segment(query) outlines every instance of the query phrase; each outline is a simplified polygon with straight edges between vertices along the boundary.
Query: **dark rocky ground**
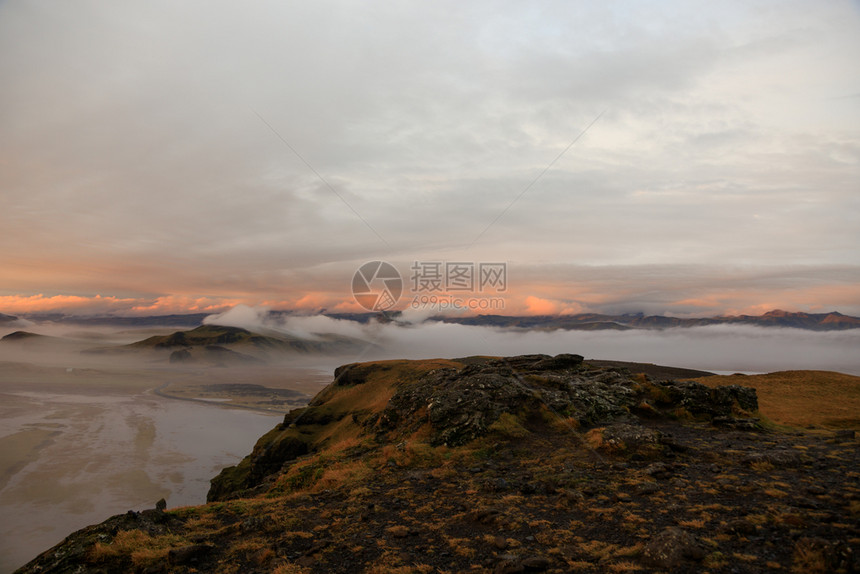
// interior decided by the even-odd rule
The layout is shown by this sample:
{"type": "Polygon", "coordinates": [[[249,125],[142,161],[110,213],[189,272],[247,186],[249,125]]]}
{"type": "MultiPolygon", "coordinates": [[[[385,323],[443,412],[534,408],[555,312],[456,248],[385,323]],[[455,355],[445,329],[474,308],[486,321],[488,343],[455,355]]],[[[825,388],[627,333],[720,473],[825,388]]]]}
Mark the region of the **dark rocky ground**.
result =
{"type": "Polygon", "coordinates": [[[617,368],[586,365],[575,355],[444,361],[394,361],[341,367],[334,382],[306,407],[286,415],[284,423],[262,438],[250,456],[215,479],[207,506],[121,515],[79,532],[22,568],[20,572],[609,572],[855,572],[860,570],[860,450],[853,431],[811,433],[782,428],[761,417],[753,390],[735,386],[711,389],[695,383],[661,382],[617,368]]]}

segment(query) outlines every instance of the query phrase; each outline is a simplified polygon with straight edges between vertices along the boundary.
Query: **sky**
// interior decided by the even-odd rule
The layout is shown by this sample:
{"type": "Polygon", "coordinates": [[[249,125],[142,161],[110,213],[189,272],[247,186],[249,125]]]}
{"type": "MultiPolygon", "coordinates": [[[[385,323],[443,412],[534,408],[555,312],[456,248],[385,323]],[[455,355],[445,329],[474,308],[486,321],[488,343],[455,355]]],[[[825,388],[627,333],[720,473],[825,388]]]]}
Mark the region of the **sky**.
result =
{"type": "Polygon", "coordinates": [[[839,1],[671,2],[297,2],[0,0],[0,313],[135,314],[218,312],[239,304],[282,309],[362,311],[351,292],[353,275],[365,261],[388,261],[404,276],[403,308],[414,299],[409,272],[415,262],[506,263],[507,289],[497,294],[507,314],[638,311],[684,316],[767,312],[771,310],[860,312],[860,3],[839,1]]]}

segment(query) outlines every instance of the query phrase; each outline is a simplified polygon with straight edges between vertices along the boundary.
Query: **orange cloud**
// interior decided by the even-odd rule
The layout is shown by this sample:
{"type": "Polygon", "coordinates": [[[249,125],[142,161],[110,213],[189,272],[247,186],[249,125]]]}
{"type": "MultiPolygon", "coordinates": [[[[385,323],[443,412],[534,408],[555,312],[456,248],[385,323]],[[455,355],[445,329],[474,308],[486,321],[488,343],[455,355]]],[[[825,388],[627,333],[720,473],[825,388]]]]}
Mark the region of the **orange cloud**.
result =
{"type": "MultiPolygon", "coordinates": [[[[298,309],[308,311],[316,311],[322,309],[326,309],[331,311],[348,312],[362,312],[366,310],[359,305],[352,297],[345,299],[339,294],[337,296],[324,292],[309,292],[296,299],[267,300],[257,303],[256,306],[261,306],[273,309],[298,309]]],[[[251,305],[251,303],[245,303],[251,305]]]]}
{"type": "Polygon", "coordinates": [[[527,313],[537,315],[549,315],[558,313],[559,308],[558,304],[552,301],[534,296],[527,296],[525,299],[526,311],[527,313]]]}
{"type": "Polygon", "coordinates": [[[560,313],[579,313],[617,299],[619,295],[623,296],[623,288],[618,288],[610,294],[601,283],[561,281],[556,283],[550,282],[539,283],[533,282],[524,285],[520,285],[504,294],[508,299],[516,299],[518,293],[540,292],[542,297],[530,295],[525,297],[523,312],[528,312],[528,303],[530,298],[548,301],[556,304],[560,313]]]}
{"type": "Polygon", "coordinates": [[[312,292],[306,294],[295,302],[294,306],[301,309],[317,309],[326,307],[331,303],[332,299],[331,297],[319,292],[312,292]]]}
{"type": "MultiPolygon", "coordinates": [[[[579,278],[548,276],[545,282],[535,279],[513,285],[507,292],[471,294],[463,297],[488,298],[497,297],[504,301],[504,307],[481,307],[463,311],[470,314],[491,313],[514,315],[572,314],[593,311],[614,312],[619,305],[649,313],[666,313],[678,316],[743,315],[757,315],[777,308],[789,311],[824,312],[834,310],[856,315],[860,299],[860,284],[845,284],[826,277],[817,278],[818,284],[799,285],[794,281],[754,283],[740,276],[742,288],[730,276],[717,280],[706,280],[696,277],[675,281],[668,289],[659,273],[653,277],[643,271],[630,277],[615,275],[591,277],[584,271],[579,278]]],[[[159,296],[137,296],[48,294],[20,294],[24,289],[16,288],[19,294],[0,295],[0,313],[15,314],[45,313],[135,315],[195,313],[219,313],[239,304],[277,309],[298,309],[314,311],[324,308],[334,312],[365,312],[350,294],[321,279],[312,284],[288,286],[291,296],[284,296],[284,290],[254,292],[246,290],[228,290],[220,295],[197,295],[194,288],[183,287],[178,293],[159,296]]],[[[406,289],[396,309],[405,309],[409,306],[412,294],[406,289]]]]}
{"type": "Polygon", "coordinates": [[[562,309],[560,313],[562,315],[571,315],[585,312],[584,306],[574,303],[572,304],[568,303],[568,306],[562,309]]]}
{"type": "Polygon", "coordinates": [[[141,298],[122,298],[113,296],[43,295],[14,295],[0,296],[0,311],[13,314],[41,313],[52,312],[86,314],[162,314],[185,313],[211,313],[222,312],[243,301],[241,299],[229,298],[177,296],[163,296],[155,299],[141,298]]]}
{"type": "Polygon", "coordinates": [[[10,295],[0,296],[0,312],[8,314],[54,313],[85,314],[147,315],[194,313],[220,313],[240,304],[255,306],[262,306],[274,309],[296,309],[315,310],[326,308],[344,312],[360,312],[365,311],[351,298],[347,300],[320,292],[311,292],[291,300],[261,300],[257,298],[223,297],[183,295],[167,295],[154,298],[128,298],[97,295],[91,296],[69,295],[10,295]]]}
{"type": "Polygon", "coordinates": [[[172,314],[177,313],[218,313],[244,302],[242,299],[230,299],[206,297],[172,296],[160,296],[154,301],[137,304],[130,309],[136,313],[172,314]]]}
{"type": "Polygon", "coordinates": [[[35,295],[16,295],[0,296],[0,309],[8,313],[28,313],[74,311],[97,312],[104,312],[127,309],[136,303],[137,299],[121,298],[111,296],[105,297],[98,295],[89,297],[69,295],[62,295],[46,296],[42,294],[35,295]]]}
{"type": "Polygon", "coordinates": [[[357,303],[353,298],[349,300],[345,300],[338,303],[330,308],[334,311],[346,313],[366,312],[366,310],[357,303]]]}

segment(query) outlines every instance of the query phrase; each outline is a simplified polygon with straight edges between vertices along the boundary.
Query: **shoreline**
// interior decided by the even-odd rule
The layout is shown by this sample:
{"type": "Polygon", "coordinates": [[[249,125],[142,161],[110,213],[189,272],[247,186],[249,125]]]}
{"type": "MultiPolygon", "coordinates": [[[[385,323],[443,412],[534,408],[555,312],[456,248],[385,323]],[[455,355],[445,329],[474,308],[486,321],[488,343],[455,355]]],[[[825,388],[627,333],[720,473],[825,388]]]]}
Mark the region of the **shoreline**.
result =
{"type": "Polygon", "coordinates": [[[163,398],[196,403],[225,408],[232,408],[248,410],[267,415],[285,415],[288,411],[282,410],[266,409],[249,405],[238,403],[214,401],[200,398],[179,396],[166,393],[162,390],[173,384],[169,381],[157,387],[146,390],[146,394],[151,394],[163,398]]]}

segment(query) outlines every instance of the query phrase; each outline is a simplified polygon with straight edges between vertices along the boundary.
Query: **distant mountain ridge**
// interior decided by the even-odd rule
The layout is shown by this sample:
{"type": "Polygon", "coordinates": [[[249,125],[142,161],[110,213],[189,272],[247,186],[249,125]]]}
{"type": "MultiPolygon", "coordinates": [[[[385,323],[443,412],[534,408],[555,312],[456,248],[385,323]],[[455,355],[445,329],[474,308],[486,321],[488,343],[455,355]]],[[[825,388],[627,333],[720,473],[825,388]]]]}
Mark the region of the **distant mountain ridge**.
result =
{"type": "Polygon", "coordinates": [[[614,315],[589,313],[569,315],[516,316],[494,315],[481,315],[470,317],[455,317],[435,316],[428,320],[466,325],[487,326],[536,330],[613,330],[683,328],[725,324],[791,328],[819,331],[828,331],[860,328],[860,318],[850,316],[835,312],[812,314],[779,310],[774,310],[759,316],[744,315],[695,318],[683,318],[653,315],[647,316],[642,313],[614,315]]]}
{"type": "MultiPolygon", "coordinates": [[[[36,322],[45,322],[64,323],[89,326],[105,325],[135,327],[169,326],[178,327],[192,327],[200,325],[212,313],[177,314],[127,317],[121,316],[84,316],[68,315],[61,313],[39,313],[35,314],[26,314],[25,319],[36,322]]],[[[0,313],[0,322],[7,320],[0,313]]],[[[12,320],[18,319],[12,316],[12,320]]]]}
{"type": "MultiPolygon", "coordinates": [[[[442,322],[469,325],[542,330],[604,330],[659,329],[678,327],[690,327],[725,324],[742,324],[766,327],[780,327],[822,331],[842,330],[860,328],[860,318],[833,311],[825,313],[792,312],[776,309],[760,315],[733,315],[685,318],[639,313],[612,314],[584,313],[569,315],[501,315],[487,314],[467,317],[438,315],[430,317],[426,321],[442,322]]],[[[199,327],[210,314],[204,313],[127,317],[105,316],[71,316],[58,313],[46,314],[27,314],[26,319],[37,322],[42,321],[83,325],[105,325],[135,327],[160,326],[189,327],[199,327]]],[[[380,313],[367,312],[357,313],[330,313],[322,310],[320,314],[329,318],[366,324],[372,321],[386,323],[402,321],[403,314],[399,311],[380,313]]],[[[287,310],[272,310],[267,314],[271,319],[284,320],[293,316],[303,316],[302,312],[287,310]]],[[[15,321],[19,318],[0,313],[0,324],[15,321]]]]}

